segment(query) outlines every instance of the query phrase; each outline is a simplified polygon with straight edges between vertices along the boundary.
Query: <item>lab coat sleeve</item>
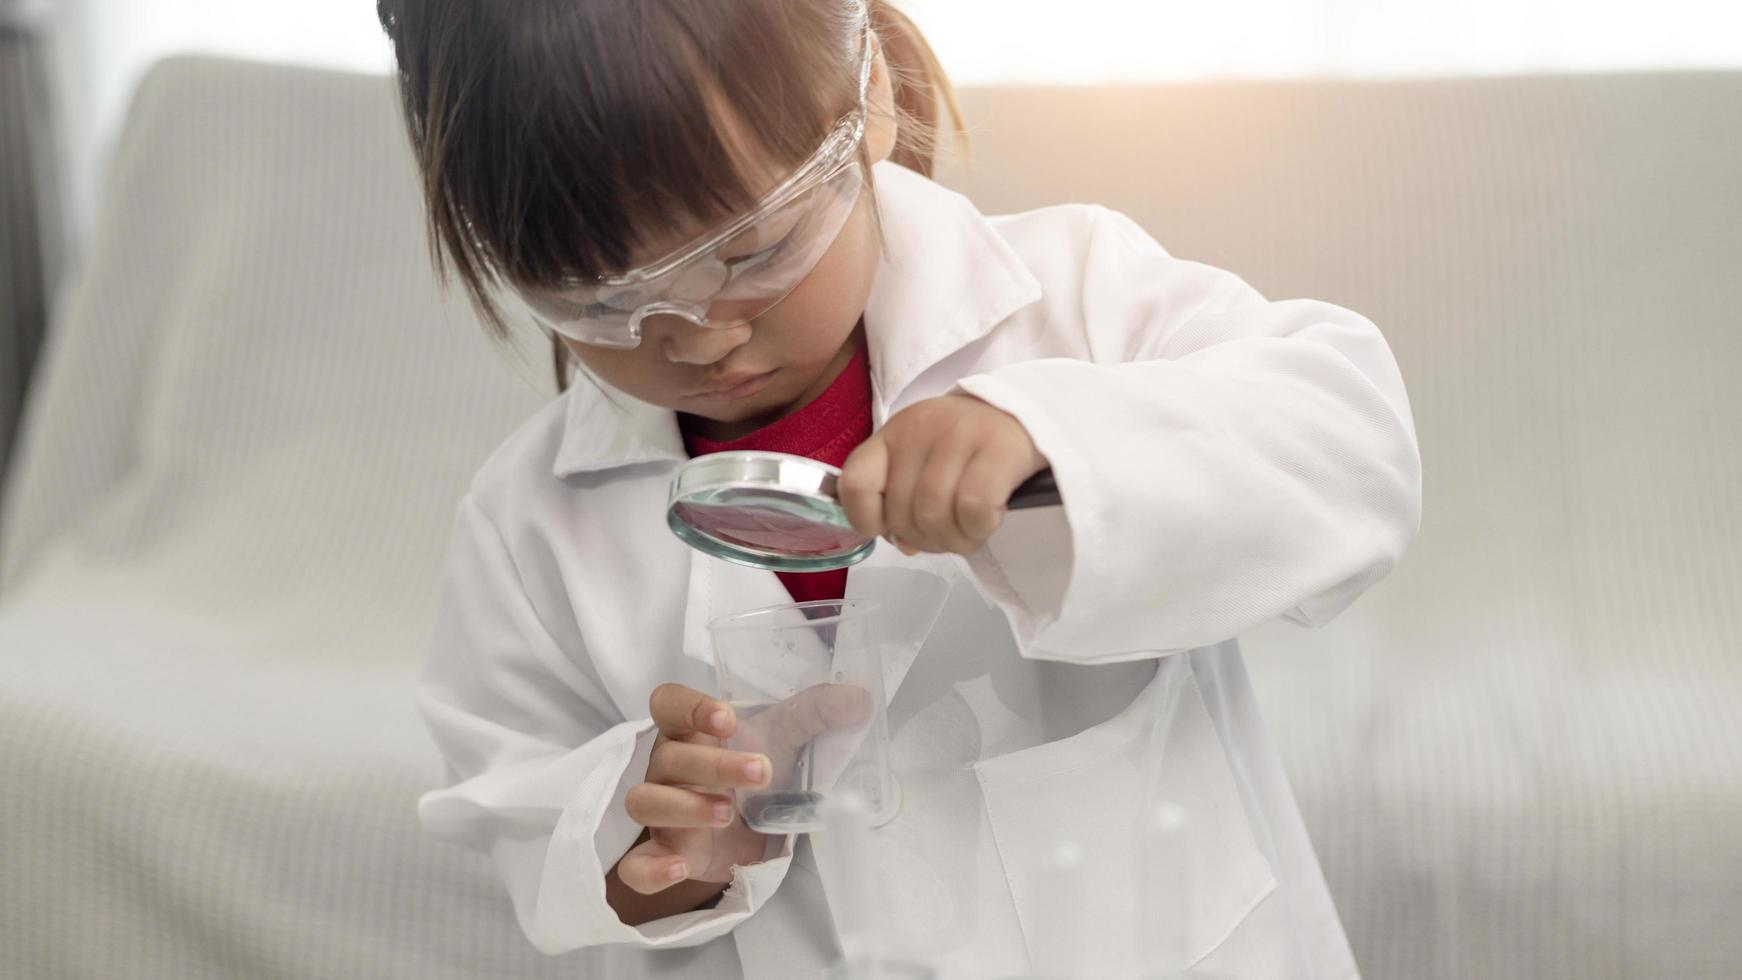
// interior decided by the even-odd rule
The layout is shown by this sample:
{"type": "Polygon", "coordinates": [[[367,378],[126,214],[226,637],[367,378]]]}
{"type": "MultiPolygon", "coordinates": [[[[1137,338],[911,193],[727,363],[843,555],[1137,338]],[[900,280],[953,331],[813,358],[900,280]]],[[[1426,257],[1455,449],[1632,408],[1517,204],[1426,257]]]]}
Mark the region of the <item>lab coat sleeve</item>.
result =
{"type": "Polygon", "coordinates": [[[736,869],[734,880],[716,906],[631,927],[621,921],[605,900],[604,876],[641,833],[624,809],[624,793],[643,776],[655,732],[650,720],[617,718],[585,656],[572,656],[553,639],[527,593],[522,575],[490,516],[468,495],[460,506],[443,574],[430,657],[418,680],[416,703],[445,761],[449,785],[420,797],[418,817],[428,832],[489,856],[509,893],[519,924],[533,945],[549,955],[608,942],[667,948],[699,944],[724,933],[759,907],[781,881],[791,857],[791,836],[779,854],[760,864],[736,869]]]}
{"type": "Polygon", "coordinates": [[[1233,273],[1172,257],[1125,215],[1097,207],[1082,250],[1080,316],[1088,358],[1050,358],[1010,364],[960,380],[957,387],[1017,417],[1052,466],[1064,507],[1011,512],[999,532],[965,564],[1012,623],[1025,656],[1081,662],[1115,661],[1212,645],[1279,616],[1304,626],[1324,625],[1394,566],[1419,530],[1421,492],[1419,450],[1401,374],[1383,335],[1367,318],[1329,303],[1305,299],[1270,302],[1233,273]]]}

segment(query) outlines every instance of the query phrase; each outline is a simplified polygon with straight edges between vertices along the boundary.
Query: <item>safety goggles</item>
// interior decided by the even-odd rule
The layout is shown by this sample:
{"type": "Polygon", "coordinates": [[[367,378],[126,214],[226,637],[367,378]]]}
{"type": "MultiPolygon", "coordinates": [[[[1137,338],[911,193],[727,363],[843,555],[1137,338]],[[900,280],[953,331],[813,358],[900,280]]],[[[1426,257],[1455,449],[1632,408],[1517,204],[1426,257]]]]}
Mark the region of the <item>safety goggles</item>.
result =
{"type": "Polygon", "coordinates": [[[694,243],[628,272],[589,280],[572,280],[550,290],[520,289],[520,295],[543,326],[564,337],[605,348],[632,349],[640,345],[643,320],[654,315],[673,315],[705,328],[730,328],[756,318],[785,298],[813,269],[834,241],[859,198],[865,177],[857,154],[866,126],[866,104],[873,52],[868,18],[860,80],[859,107],[838,122],[815,154],[746,213],[694,243]]]}

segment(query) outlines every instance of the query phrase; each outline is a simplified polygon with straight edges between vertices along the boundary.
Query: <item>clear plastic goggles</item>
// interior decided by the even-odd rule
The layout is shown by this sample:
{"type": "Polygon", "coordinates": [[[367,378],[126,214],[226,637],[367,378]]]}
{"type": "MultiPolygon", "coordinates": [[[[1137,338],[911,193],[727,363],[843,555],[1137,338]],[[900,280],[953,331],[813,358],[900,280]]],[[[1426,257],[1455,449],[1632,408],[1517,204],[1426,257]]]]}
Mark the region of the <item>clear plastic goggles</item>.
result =
{"type": "Polygon", "coordinates": [[[869,29],[860,81],[860,107],[837,124],[815,155],[748,211],[698,242],[631,271],[599,279],[570,281],[553,290],[520,290],[520,294],[543,326],[562,336],[595,346],[628,349],[640,346],[642,322],[651,315],[676,315],[700,327],[729,328],[756,318],[786,297],[813,269],[832,244],[860,197],[865,177],[857,153],[866,125],[865,97],[872,63],[869,29]]]}

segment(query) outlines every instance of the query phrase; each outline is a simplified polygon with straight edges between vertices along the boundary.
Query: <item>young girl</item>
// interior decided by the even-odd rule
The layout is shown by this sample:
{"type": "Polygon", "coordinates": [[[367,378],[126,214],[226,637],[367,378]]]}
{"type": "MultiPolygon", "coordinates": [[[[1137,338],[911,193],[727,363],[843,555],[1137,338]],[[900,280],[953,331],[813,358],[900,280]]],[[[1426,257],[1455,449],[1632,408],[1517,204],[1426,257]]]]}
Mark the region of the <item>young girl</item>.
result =
{"type": "Polygon", "coordinates": [[[816,976],[839,954],[823,867],[804,836],[762,837],[733,815],[732,790],[766,785],[772,761],[721,746],[739,720],[713,691],[708,619],[786,600],[849,596],[877,568],[929,568],[950,584],[942,613],[911,664],[890,665],[889,718],[901,809],[873,835],[892,942],[949,977],[1013,976],[1062,942],[1085,977],[1185,967],[1236,977],[1354,977],[1356,968],[1276,755],[1264,734],[1234,637],[1274,617],[1322,625],[1394,566],[1419,527],[1419,460],[1405,388],[1383,337],[1365,317],[1316,300],[1267,301],[1234,274],[1171,256],[1124,215],[1075,204],[992,218],[927,178],[949,87],[913,25],[880,1],[808,0],[380,0],[427,200],[438,266],[457,273],[490,326],[531,316],[554,338],[561,395],[490,456],[460,505],[419,705],[448,766],[449,784],[419,801],[426,828],[492,857],[528,939],[548,954],[595,946],[605,975],[816,976]],[[741,448],[782,449],[842,465],[841,495],[856,529],[888,541],[852,572],[777,575],[701,556],[666,531],[662,514],[674,469],[695,453],[741,448]],[[1050,466],[1064,505],[1004,513],[1012,488],[1050,466]],[[1183,816],[1169,839],[1145,840],[1139,810],[1163,797],[1183,816]],[[1066,840],[1081,856],[1067,873],[1046,860],[1066,840]]]}

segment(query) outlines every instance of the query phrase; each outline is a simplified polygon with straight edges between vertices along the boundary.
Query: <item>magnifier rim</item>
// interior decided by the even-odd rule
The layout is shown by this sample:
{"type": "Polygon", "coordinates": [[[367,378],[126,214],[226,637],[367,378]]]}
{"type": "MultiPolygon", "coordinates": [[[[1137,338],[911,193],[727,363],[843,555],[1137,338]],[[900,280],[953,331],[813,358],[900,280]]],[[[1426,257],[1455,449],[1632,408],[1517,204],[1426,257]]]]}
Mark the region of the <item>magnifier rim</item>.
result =
{"type": "Polygon", "coordinates": [[[771,487],[807,493],[820,493],[826,495],[834,505],[839,506],[836,487],[842,471],[831,464],[805,456],[768,450],[733,450],[696,456],[683,465],[673,482],[669,502],[675,502],[679,495],[687,496],[705,489],[725,488],[731,480],[721,480],[710,476],[714,471],[732,466],[774,465],[778,467],[803,471],[816,480],[816,486],[794,486],[776,482],[774,477],[740,480],[756,489],[771,487]],[[705,486],[695,486],[705,481],[705,486]]]}
{"type": "Polygon", "coordinates": [[[798,556],[725,541],[692,526],[678,516],[675,508],[702,493],[718,493],[734,489],[783,494],[842,510],[835,488],[841,472],[838,467],[809,457],[764,450],[738,450],[698,456],[683,465],[672,482],[666,513],[668,526],[680,539],[706,553],[746,567],[785,572],[810,572],[835,570],[856,564],[871,555],[877,541],[869,539],[851,549],[798,556]],[[803,476],[803,481],[782,480],[794,473],[803,476]]]}

